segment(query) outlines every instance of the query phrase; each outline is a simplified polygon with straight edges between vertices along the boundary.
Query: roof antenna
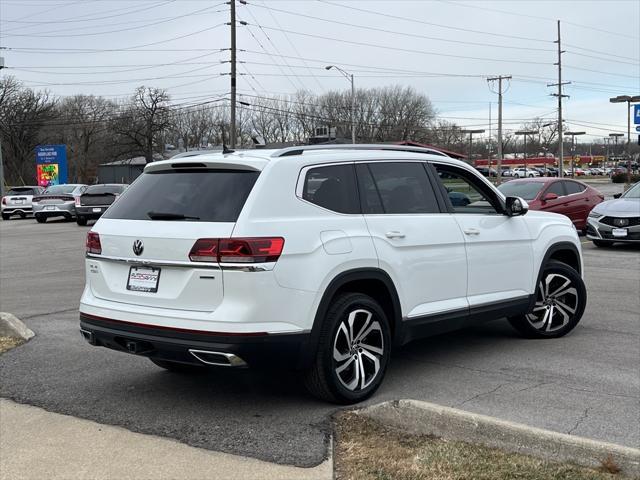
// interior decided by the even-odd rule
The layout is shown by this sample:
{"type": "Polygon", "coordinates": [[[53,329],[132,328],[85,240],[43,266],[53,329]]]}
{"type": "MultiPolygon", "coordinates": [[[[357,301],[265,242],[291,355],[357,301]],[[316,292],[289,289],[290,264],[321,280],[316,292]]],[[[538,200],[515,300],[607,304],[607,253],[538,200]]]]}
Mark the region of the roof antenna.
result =
{"type": "Polygon", "coordinates": [[[234,150],[228,149],[226,145],[223,143],[222,153],[225,154],[233,153],[236,151],[234,150]]]}

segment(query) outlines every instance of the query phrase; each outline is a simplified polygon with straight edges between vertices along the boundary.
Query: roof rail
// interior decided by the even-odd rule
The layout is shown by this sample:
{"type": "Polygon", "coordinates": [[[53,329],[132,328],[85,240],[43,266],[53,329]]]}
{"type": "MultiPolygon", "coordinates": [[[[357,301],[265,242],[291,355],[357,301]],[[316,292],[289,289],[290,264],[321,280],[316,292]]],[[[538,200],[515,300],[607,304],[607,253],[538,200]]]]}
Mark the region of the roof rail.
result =
{"type": "Polygon", "coordinates": [[[280,157],[302,155],[305,151],[328,150],[372,150],[395,151],[429,154],[447,157],[449,156],[442,152],[435,149],[420,147],[385,144],[332,144],[330,145],[310,145],[289,147],[277,150],[271,154],[271,157],[280,157]]]}

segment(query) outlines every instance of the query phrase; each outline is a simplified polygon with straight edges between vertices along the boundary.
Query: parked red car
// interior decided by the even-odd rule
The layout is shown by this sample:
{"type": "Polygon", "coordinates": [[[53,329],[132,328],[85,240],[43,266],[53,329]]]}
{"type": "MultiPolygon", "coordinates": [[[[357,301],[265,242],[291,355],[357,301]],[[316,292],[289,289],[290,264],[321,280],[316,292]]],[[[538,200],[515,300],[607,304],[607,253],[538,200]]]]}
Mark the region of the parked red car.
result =
{"type": "Polygon", "coordinates": [[[599,191],[580,181],[572,179],[564,179],[544,177],[539,178],[517,179],[502,184],[498,188],[506,196],[517,196],[526,200],[531,210],[547,211],[566,215],[571,219],[578,231],[586,231],[588,213],[605,198],[599,191]]]}

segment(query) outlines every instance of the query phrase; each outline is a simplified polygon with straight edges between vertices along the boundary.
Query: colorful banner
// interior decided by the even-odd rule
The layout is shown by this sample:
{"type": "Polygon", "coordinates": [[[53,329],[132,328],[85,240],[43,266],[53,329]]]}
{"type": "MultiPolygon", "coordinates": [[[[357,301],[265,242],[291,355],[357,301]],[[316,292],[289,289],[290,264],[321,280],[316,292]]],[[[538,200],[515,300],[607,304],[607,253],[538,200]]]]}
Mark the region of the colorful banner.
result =
{"type": "Polygon", "coordinates": [[[46,187],[52,185],[64,184],[68,182],[67,167],[66,145],[42,145],[35,148],[37,175],[37,182],[39,186],[46,187]]]}

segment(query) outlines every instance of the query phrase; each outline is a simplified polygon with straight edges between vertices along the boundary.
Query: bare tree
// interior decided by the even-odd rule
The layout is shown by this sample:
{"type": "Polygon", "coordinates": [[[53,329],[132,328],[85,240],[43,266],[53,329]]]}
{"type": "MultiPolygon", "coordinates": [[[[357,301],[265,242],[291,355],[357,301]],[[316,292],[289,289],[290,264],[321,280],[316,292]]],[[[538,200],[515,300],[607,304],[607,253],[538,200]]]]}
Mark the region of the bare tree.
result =
{"type": "Polygon", "coordinates": [[[6,182],[16,184],[33,183],[35,179],[35,162],[34,149],[40,141],[43,127],[54,120],[56,116],[55,107],[56,103],[47,91],[36,91],[25,87],[13,77],[9,76],[0,79],[0,129],[2,140],[3,159],[6,165],[6,182]]]}
{"type": "Polygon", "coordinates": [[[109,123],[116,109],[116,104],[102,97],[77,95],[66,98],[59,102],[56,109],[59,122],[54,126],[45,128],[44,133],[45,137],[57,143],[62,143],[68,145],[69,157],[69,165],[73,181],[81,181],[88,182],[96,175],[98,164],[105,160],[105,153],[110,147],[109,123]]]}
{"type": "Polygon", "coordinates": [[[121,106],[119,113],[112,122],[112,128],[121,149],[121,154],[126,154],[130,156],[143,155],[148,163],[152,162],[154,153],[163,150],[160,140],[163,132],[171,127],[171,116],[169,103],[169,95],[162,89],[141,86],[136,90],[128,105],[121,106]]]}

